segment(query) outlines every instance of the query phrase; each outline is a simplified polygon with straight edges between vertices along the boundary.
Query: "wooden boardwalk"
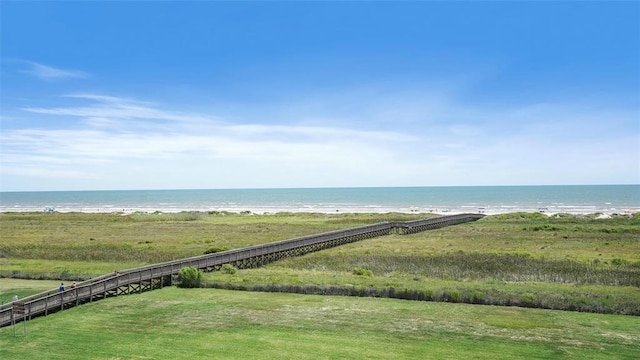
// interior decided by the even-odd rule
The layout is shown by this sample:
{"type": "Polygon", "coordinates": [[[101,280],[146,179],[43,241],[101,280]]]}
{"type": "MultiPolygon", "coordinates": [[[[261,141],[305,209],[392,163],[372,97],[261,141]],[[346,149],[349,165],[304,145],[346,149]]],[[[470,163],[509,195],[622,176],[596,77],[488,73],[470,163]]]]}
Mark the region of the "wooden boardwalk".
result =
{"type": "Polygon", "coordinates": [[[257,267],[286,257],[297,256],[357,241],[394,233],[409,234],[477,220],[485,216],[481,214],[459,214],[448,216],[403,222],[387,222],[307,236],[281,241],[188,258],[126,270],[119,273],[108,274],[78,283],[75,288],[67,288],[63,293],[57,289],[30,296],[14,302],[0,305],[0,327],[6,326],[38,316],[43,316],[75,306],[109,297],[152,290],[171,285],[173,277],[184,267],[192,267],[207,271],[219,270],[222,265],[231,264],[238,268],[246,268],[257,267]]]}

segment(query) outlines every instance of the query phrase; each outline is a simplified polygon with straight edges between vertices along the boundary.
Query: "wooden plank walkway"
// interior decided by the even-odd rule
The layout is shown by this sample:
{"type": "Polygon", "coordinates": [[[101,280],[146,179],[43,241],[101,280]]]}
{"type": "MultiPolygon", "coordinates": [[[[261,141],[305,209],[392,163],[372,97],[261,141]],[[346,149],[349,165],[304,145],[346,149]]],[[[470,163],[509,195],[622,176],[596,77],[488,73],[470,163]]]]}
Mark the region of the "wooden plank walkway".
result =
{"type": "Polygon", "coordinates": [[[6,326],[38,316],[43,316],[75,306],[109,297],[152,290],[171,285],[173,277],[184,267],[192,267],[207,271],[219,270],[222,265],[231,264],[238,268],[258,267],[283,258],[301,255],[357,241],[394,233],[409,234],[477,220],[485,216],[481,214],[459,214],[435,218],[401,222],[387,222],[307,236],[221,252],[193,257],[126,270],[119,273],[108,274],[78,283],[75,288],[67,288],[63,293],[56,289],[23,298],[15,302],[0,305],[0,327],[6,326]]]}

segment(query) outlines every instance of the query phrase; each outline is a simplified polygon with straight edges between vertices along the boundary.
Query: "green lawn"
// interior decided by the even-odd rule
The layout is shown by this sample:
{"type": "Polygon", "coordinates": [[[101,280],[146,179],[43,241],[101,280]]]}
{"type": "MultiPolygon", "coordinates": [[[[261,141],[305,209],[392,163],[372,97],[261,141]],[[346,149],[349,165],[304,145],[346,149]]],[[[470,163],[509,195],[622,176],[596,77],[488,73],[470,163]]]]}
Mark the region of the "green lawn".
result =
{"type": "Polygon", "coordinates": [[[0,278],[0,304],[10,302],[15,295],[21,298],[38,293],[57,288],[61,282],[53,280],[44,280],[40,281],[17,279],[0,278]]]}
{"type": "Polygon", "coordinates": [[[636,317],[503,307],[406,301],[402,300],[242,292],[218,290],[167,288],[138,295],[123,296],[85,305],[29,321],[27,337],[14,337],[12,327],[0,328],[0,359],[244,359],[248,358],[269,359],[416,359],[420,358],[447,359],[511,359],[636,359],[640,354],[640,320],[636,317]]]}

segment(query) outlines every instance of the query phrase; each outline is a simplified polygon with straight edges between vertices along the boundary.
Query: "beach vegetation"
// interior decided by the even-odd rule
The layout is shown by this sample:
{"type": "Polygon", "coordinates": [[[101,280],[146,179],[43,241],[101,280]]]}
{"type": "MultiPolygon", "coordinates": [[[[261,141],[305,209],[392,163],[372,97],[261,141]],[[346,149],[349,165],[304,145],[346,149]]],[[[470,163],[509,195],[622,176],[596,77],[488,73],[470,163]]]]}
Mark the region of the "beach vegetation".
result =
{"type": "Polygon", "coordinates": [[[237,273],[238,269],[232,265],[230,264],[223,264],[220,270],[222,274],[233,275],[237,273]]]}
{"type": "Polygon", "coordinates": [[[178,275],[178,286],[184,288],[196,288],[201,286],[202,278],[202,272],[198,269],[191,267],[184,267],[179,270],[178,275]]]}
{"type": "MultiPolygon", "coordinates": [[[[489,216],[475,222],[408,235],[388,235],[276,262],[259,269],[227,270],[204,274],[202,286],[265,291],[286,291],[314,294],[396,297],[409,299],[519,306],[625,314],[637,313],[640,308],[640,297],[637,292],[640,280],[640,245],[637,240],[640,217],[627,215],[604,218],[571,215],[553,216],[536,213],[515,213],[489,216]]],[[[215,214],[203,212],[190,216],[158,213],[154,214],[10,213],[0,214],[3,237],[0,247],[3,256],[0,276],[13,278],[81,280],[122,269],[197,255],[210,251],[236,248],[377,222],[409,220],[428,216],[424,214],[330,214],[282,213],[269,215],[215,214]]]]}
{"type": "Polygon", "coordinates": [[[214,246],[216,247],[211,247],[204,251],[203,254],[211,254],[225,251],[230,250],[226,247],[222,246],[214,246]]]}
{"type": "Polygon", "coordinates": [[[363,276],[372,276],[373,274],[374,273],[370,270],[365,268],[359,267],[355,267],[352,272],[354,273],[352,274],[363,276]]]}

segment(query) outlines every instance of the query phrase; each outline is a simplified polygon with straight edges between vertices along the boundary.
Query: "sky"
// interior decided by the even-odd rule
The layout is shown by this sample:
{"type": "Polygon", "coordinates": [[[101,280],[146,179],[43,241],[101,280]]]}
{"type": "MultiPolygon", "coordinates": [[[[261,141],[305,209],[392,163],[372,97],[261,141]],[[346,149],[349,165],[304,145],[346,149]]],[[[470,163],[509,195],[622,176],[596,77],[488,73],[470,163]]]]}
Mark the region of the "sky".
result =
{"type": "Polygon", "coordinates": [[[268,188],[402,186],[640,184],[640,1],[463,2],[271,1],[250,2],[186,1],[139,1],[94,2],[2,1],[0,5],[0,191],[268,188]]]}

